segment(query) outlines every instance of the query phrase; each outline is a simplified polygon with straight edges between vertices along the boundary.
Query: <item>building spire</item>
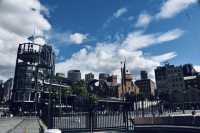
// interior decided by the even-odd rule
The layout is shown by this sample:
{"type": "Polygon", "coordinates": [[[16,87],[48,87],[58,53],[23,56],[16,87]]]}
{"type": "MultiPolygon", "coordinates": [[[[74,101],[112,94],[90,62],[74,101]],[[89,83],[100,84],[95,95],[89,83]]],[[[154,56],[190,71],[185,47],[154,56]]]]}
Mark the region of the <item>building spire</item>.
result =
{"type": "Polygon", "coordinates": [[[121,79],[122,91],[123,96],[126,88],[126,82],[125,84],[126,78],[126,57],[124,61],[121,61],[122,66],[121,71],[121,79]]]}

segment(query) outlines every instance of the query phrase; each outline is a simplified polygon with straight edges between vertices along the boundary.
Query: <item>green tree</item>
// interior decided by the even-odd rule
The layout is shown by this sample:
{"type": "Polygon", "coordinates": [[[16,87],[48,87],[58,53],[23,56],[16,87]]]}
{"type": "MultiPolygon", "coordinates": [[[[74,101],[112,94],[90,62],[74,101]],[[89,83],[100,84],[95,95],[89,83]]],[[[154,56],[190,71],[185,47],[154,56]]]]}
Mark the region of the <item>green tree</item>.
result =
{"type": "Polygon", "coordinates": [[[62,94],[64,97],[67,96],[71,95],[73,93],[72,88],[70,85],[69,87],[67,87],[63,88],[62,93],[62,94]]]}
{"type": "Polygon", "coordinates": [[[95,95],[93,95],[89,96],[89,97],[92,104],[96,104],[96,103],[98,99],[99,98],[95,95]]]}
{"type": "Polygon", "coordinates": [[[73,84],[72,84],[71,88],[72,86],[72,90],[73,94],[80,96],[88,96],[88,93],[85,81],[84,80],[80,80],[82,81],[79,81],[73,84]]]}

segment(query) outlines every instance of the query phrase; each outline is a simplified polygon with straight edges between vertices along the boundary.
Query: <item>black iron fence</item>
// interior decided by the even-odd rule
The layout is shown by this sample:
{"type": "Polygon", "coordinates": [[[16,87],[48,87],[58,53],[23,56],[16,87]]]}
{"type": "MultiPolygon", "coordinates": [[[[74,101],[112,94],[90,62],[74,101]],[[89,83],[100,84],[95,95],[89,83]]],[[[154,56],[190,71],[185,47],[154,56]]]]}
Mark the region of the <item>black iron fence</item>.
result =
{"type": "Polygon", "coordinates": [[[67,113],[64,115],[53,116],[53,128],[57,128],[63,130],[61,131],[72,132],[78,131],[76,132],[85,131],[103,131],[108,130],[125,131],[129,131],[134,129],[133,125],[129,119],[128,118],[128,112],[116,112],[111,111],[109,112],[103,113],[105,112],[75,112],[67,113]]]}
{"type": "Polygon", "coordinates": [[[129,132],[127,131],[132,131],[134,128],[133,122],[131,120],[132,115],[133,117],[133,112],[127,103],[128,102],[109,103],[95,103],[89,102],[91,103],[85,102],[87,103],[83,106],[78,107],[74,105],[69,107],[65,106],[64,107],[59,105],[53,104],[52,104],[51,113],[47,112],[48,107],[44,105],[43,108],[44,110],[42,111],[41,118],[48,126],[48,128],[56,128],[66,132],[70,132],[93,131],[102,131],[109,130],[124,131],[129,132]],[[117,106],[114,107],[109,105],[113,104],[117,106]],[[70,109],[65,109],[67,108],[72,108],[70,109]]]}
{"type": "Polygon", "coordinates": [[[86,100],[86,101],[82,100],[80,104],[63,105],[52,102],[51,107],[47,105],[42,106],[42,110],[41,117],[43,121],[47,124],[49,128],[56,128],[60,129],[65,132],[95,131],[115,130],[122,131],[126,131],[126,132],[134,130],[134,119],[144,117],[150,117],[154,118],[155,117],[177,115],[177,116],[183,113],[189,113],[194,115],[195,111],[199,110],[200,104],[199,102],[186,103],[177,103],[165,102],[158,99],[156,100],[147,100],[143,99],[144,100],[129,100],[123,101],[125,100],[114,101],[94,102],[86,100]]]}

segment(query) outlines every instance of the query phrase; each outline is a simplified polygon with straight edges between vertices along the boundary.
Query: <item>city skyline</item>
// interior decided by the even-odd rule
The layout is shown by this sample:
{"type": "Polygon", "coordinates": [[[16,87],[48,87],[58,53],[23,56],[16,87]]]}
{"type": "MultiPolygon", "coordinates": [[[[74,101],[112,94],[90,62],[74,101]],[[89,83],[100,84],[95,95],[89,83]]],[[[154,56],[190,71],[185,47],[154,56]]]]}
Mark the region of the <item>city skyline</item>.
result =
{"type": "Polygon", "coordinates": [[[154,69],[158,66],[167,61],[176,65],[190,63],[194,64],[195,68],[199,71],[199,59],[198,61],[200,47],[198,44],[198,32],[200,28],[198,24],[200,20],[197,13],[200,12],[200,8],[197,0],[170,0],[166,1],[160,0],[155,2],[151,0],[133,1],[100,1],[79,1],[78,3],[73,1],[60,1],[55,3],[54,1],[44,1],[32,0],[28,1],[18,0],[14,2],[11,0],[2,0],[0,6],[3,8],[0,8],[2,18],[0,22],[0,33],[4,36],[0,37],[0,41],[2,48],[0,52],[2,59],[0,66],[0,79],[8,79],[11,71],[14,71],[18,43],[27,42],[26,38],[35,33],[44,35],[47,39],[47,43],[52,44],[57,55],[56,64],[56,72],[62,72],[66,74],[69,69],[80,69],[83,74],[91,72],[97,76],[98,73],[103,72],[120,75],[120,61],[126,58],[127,62],[127,69],[138,79],[140,70],[146,70],[150,74],[150,78],[154,79],[154,69]],[[7,13],[10,15],[3,15],[7,13]],[[14,19],[17,21],[12,21],[14,19]]]}
{"type": "Polygon", "coordinates": [[[101,132],[148,133],[161,132],[166,133],[170,132],[179,133],[200,133],[200,59],[199,61],[200,41],[200,0],[80,0],[0,0],[0,55],[1,59],[0,64],[0,133],[11,133],[34,132],[41,133],[54,132],[58,133],[73,132],[101,132]]]}

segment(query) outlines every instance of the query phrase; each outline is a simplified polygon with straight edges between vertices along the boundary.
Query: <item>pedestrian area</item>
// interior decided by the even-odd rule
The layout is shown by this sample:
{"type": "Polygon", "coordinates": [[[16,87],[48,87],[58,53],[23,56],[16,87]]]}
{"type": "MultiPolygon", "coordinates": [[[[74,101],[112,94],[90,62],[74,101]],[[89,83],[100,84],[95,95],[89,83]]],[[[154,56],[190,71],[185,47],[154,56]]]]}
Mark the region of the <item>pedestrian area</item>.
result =
{"type": "Polygon", "coordinates": [[[0,129],[1,129],[0,133],[40,133],[40,128],[39,119],[36,117],[14,117],[12,118],[0,118],[0,129]]]}

